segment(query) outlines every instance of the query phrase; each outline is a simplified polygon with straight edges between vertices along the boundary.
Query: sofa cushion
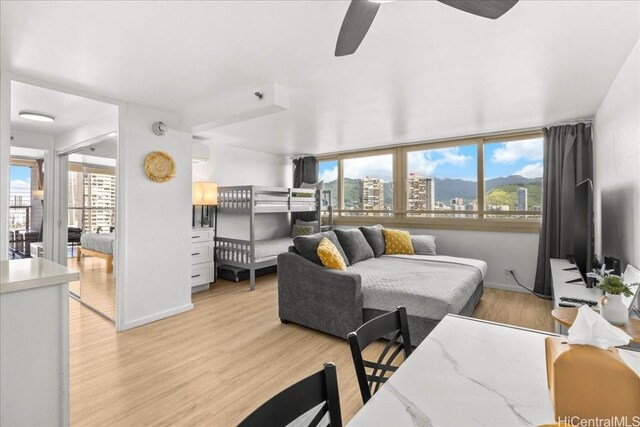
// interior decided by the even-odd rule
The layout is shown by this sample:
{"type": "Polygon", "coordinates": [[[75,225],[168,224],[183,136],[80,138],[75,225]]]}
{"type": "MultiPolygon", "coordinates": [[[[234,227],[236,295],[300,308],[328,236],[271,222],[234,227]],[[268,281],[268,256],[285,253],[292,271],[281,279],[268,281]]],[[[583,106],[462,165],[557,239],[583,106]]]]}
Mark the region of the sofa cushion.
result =
{"type": "Polygon", "coordinates": [[[345,271],[347,267],[346,266],[345,262],[337,248],[327,237],[323,237],[319,245],[317,250],[317,254],[321,261],[324,267],[337,270],[345,271]]]}
{"type": "Polygon", "coordinates": [[[307,236],[298,236],[293,239],[294,246],[299,255],[319,265],[323,265],[317,254],[318,247],[323,237],[325,237],[331,241],[337,248],[344,260],[347,266],[350,264],[337,238],[336,234],[332,231],[326,231],[328,232],[318,233],[307,236]]]}
{"type": "Polygon", "coordinates": [[[374,253],[371,247],[360,230],[356,228],[353,229],[344,230],[336,229],[335,233],[350,263],[353,264],[374,257],[374,253]]]}
{"type": "Polygon", "coordinates": [[[415,253],[411,241],[411,236],[407,231],[399,230],[383,229],[383,232],[385,240],[385,254],[390,255],[398,254],[415,255],[415,253]]]}
{"type": "Polygon", "coordinates": [[[378,224],[373,226],[367,226],[359,227],[359,229],[362,233],[372,249],[375,257],[379,257],[384,254],[385,250],[385,240],[382,232],[383,226],[378,224]]]}
{"type": "Polygon", "coordinates": [[[436,237],[431,235],[411,235],[411,241],[415,254],[420,255],[436,255],[436,237]]]}

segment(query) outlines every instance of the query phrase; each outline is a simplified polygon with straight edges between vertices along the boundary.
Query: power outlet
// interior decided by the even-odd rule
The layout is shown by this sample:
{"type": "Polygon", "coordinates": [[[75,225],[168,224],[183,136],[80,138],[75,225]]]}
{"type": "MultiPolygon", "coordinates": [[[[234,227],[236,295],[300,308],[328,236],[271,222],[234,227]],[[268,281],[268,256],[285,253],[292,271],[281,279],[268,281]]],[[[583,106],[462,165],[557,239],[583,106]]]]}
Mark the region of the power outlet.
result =
{"type": "Polygon", "coordinates": [[[512,275],[512,271],[515,275],[515,270],[511,269],[505,269],[504,271],[505,275],[510,276],[512,275]]]}

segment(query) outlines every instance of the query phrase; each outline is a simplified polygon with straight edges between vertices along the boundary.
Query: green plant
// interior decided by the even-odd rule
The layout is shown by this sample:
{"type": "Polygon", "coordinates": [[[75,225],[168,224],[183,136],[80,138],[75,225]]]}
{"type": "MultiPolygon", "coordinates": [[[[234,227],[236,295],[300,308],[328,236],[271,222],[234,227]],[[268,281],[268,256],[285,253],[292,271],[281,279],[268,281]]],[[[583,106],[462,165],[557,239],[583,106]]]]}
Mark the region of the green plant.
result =
{"type": "Polygon", "coordinates": [[[640,285],[640,283],[625,284],[622,277],[610,274],[611,270],[606,270],[606,266],[602,265],[601,271],[593,270],[593,273],[588,273],[587,276],[598,279],[598,287],[608,294],[615,295],[624,295],[625,297],[629,297],[633,295],[631,288],[632,287],[640,285]]]}

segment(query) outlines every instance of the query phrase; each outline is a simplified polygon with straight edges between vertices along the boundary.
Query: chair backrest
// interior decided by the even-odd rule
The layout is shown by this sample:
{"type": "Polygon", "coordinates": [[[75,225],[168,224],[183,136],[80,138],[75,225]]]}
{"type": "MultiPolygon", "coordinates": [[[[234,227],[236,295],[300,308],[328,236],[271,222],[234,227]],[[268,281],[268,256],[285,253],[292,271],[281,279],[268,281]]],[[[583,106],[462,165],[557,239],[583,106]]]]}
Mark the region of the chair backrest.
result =
{"type": "Polygon", "coordinates": [[[309,423],[309,427],[316,427],[328,412],[329,426],[334,427],[341,427],[342,425],[336,367],[333,363],[327,363],[322,370],[294,384],[276,395],[263,404],[241,422],[239,427],[271,426],[275,427],[288,425],[302,415],[321,404],[323,404],[309,423]]]}
{"type": "Polygon", "coordinates": [[[395,372],[398,366],[392,364],[402,349],[406,360],[412,352],[406,308],[401,306],[396,311],[385,314],[368,321],[355,331],[350,333],[348,337],[355,369],[363,401],[365,405],[371,397],[388,378],[385,374],[395,372]],[[373,342],[383,338],[390,339],[375,362],[363,359],[362,351],[373,342]],[[372,369],[367,375],[366,368],[372,369]]]}

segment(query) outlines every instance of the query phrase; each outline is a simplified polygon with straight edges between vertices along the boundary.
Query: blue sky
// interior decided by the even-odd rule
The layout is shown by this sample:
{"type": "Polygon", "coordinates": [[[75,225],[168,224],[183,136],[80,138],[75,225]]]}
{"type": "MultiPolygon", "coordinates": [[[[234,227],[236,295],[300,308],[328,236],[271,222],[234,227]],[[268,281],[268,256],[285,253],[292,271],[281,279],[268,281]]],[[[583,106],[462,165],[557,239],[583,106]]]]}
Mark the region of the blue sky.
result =
{"type": "Polygon", "coordinates": [[[29,188],[30,184],[31,171],[29,167],[23,166],[10,166],[10,188],[29,188]]]}
{"type": "MultiPolygon", "coordinates": [[[[489,143],[485,144],[485,179],[489,179],[514,175],[520,175],[530,178],[537,178],[542,177],[543,147],[541,138],[526,140],[489,143]]],[[[464,146],[411,152],[408,155],[408,171],[424,176],[442,178],[454,178],[475,181],[477,174],[477,145],[464,146]]],[[[383,155],[344,160],[345,177],[354,178],[361,178],[368,175],[391,181],[392,161],[391,155],[383,155]]],[[[332,161],[320,162],[320,179],[329,182],[337,179],[337,161],[332,161]]]]}

